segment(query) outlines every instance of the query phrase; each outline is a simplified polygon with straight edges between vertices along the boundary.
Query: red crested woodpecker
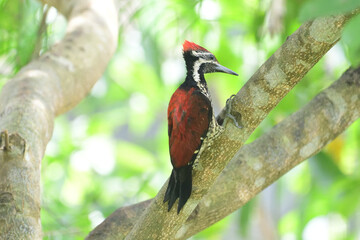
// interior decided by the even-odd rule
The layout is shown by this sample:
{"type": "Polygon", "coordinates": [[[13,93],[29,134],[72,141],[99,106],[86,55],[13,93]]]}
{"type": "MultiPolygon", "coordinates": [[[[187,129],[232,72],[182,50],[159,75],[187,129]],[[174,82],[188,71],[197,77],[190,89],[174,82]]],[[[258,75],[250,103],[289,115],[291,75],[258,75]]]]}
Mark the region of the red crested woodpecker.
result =
{"type": "Polygon", "coordinates": [[[238,74],[227,68],[219,64],[215,56],[210,52],[204,48],[192,42],[185,41],[183,45],[183,57],[186,63],[187,75],[185,80],[177,89],[172,96],[168,108],[168,130],[170,157],[173,168],[163,202],[168,202],[168,212],[170,210],[177,199],[179,198],[177,211],[178,214],[191,195],[192,187],[192,167],[195,160],[200,156],[201,148],[209,137],[214,133],[218,125],[215,118],[207,85],[204,76],[205,73],[222,72],[234,75],[238,74]]]}

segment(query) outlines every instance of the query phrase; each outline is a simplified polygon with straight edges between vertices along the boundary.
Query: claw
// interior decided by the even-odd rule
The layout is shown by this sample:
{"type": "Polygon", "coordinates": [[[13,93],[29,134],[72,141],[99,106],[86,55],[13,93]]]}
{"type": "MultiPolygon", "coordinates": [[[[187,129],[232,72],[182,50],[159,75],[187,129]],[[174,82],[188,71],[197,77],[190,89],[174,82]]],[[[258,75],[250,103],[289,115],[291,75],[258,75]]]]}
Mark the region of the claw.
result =
{"type": "Polygon", "coordinates": [[[224,127],[228,120],[228,118],[233,120],[235,126],[240,129],[244,127],[238,123],[236,119],[231,113],[231,104],[233,99],[236,95],[234,94],[232,95],[227,99],[226,104],[226,115],[223,125],[224,127]]]}
{"type": "Polygon", "coordinates": [[[233,94],[227,99],[226,104],[227,107],[229,103],[230,105],[230,109],[231,107],[231,102],[229,102],[233,100],[232,99],[237,95],[233,94]]]}

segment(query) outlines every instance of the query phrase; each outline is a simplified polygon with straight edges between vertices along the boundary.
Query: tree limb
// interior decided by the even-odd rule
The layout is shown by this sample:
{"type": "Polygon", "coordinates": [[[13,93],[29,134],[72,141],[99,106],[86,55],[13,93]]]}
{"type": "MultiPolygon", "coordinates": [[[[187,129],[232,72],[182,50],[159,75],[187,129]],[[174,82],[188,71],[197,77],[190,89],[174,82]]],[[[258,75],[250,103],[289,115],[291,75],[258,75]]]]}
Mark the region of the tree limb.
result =
{"type": "Polygon", "coordinates": [[[61,0],[56,2],[58,12],[65,12],[69,21],[65,37],[61,42],[53,46],[51,50],[28,64],[11,80],[6,83],[0,94],[0,132],[9,132],[10,149],[0,149],[0,239],[42,239],[40,215],[40,165],[46,146],[52,135],[54,121],[54,117],[74,107],[90,90],[97,80],[102,74],[116,47],[118,26],[117,17],[117,10],[113,1],[87,0],[75,1],[61,0]]]}
{"type": "Polygon", "coordinates": [[[232,104],[232,114],[245,127],[240,130],[235,127],[231,121],[227,121],[225,129],[214,141],[211,147],[205,150],[200,157],[198,165],[193,171],[193,191],[191,197],[178,215],[174,209],[168,213],[165,205],[162,201],[167,183],[166,182],[158,194],[144,212],[125,239],[182,239],[186,231],[182,230],[187,226],[185,222],[203,197],[214,182],[216,178],[254,130],[266,116],[278,103],[340,38],[342,27],[352,15],[340,15],[331,17],[319,18],[304,24],[293,34],[286,41],[279,50],[274,53],[259,69],[237,94],[232,104]]]}
{"type": "Polygon", "coordinates": [[[345,130],[356,120],[360,117],[360,68],[347,70],[340,79],[334,83],[327,89],[318,94],[310,103],[274,127],[267,133],[250,144],[244,145],[227,166],[204,198],[200,203],[182,228],[184,234],[181,239],[185,239],[191,236],[223,218],[232,212],[238,209],[264,189],[300,163],[314,155],[345,130]],[[188,226],[196,226],[194,230],[188,226]]]}
{"type": "MultiPolygon", "coordinates": [[[[261,191],[295,166],[318,152],[328,143],[334,139],[353,122],[360,117],[360,67],[354,70],[350,69],[344,73],[342,77],[328,88],[320,93],[307,105],[278,124],[267,133],[251,143],[243,146],[229,163],[193,212],[182,227],[183,235],[181,239],[185,239],[208,227],[242,206],[261,191]]],[[[92,231],[87,239],[113,239],[117,236],[125,237],[141,214],[150,204],[151,200],[147,200],[127,207],[120,208],[92,231]]]]}

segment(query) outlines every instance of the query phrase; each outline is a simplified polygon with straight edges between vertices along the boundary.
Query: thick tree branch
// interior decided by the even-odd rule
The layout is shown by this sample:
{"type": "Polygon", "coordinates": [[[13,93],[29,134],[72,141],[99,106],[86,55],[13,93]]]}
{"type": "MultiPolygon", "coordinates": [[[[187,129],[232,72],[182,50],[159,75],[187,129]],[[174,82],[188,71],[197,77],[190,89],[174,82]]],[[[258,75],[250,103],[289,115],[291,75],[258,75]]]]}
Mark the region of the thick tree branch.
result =
{"type": "Polygon", "coordinates": [[[328,88],[320,93],[306,106],[277,125],[264,135],[250,144],[243,146],[216,181],[209,192],[200,203],[182,228],[185,233],[181,239],[186,239],[226,216],[241,207],[252,198],[283,175],[300,163],[314,155],[345,130],[356,120],[360,117],[360,67],[355,70],[351,69],[345,72],[342,77],[328,88]],[[197,229],[189,229],[193,224],[197,229]]]}
{"type": "MultiPolygon", "coordinates": [[[[242,206],[261,191],[295,166],[318,152],[328,143],[334,139],[353,122],[360,117],[360,67],[355,70],[350,69],[344,73],[342,77],[328,88],[320,93],[307,105],[277,125],[270,131],[253,142],[243,146],[226,167],[191,215],[180,230],[184,235],[180,238],[185,239],[208,227],[242,206]]],[[[119,209],[91,232],[87,239],[113,239],[117,236],[125,237],[131,229],[140,215],[148,206],[151,200],[119,209]]]]}
{"type": "Polygon", "coordinates": [[[87,0],[76,1],[62,0],[56,2],[58,11],[66,13],[69,21],[66,34],[63,40],[46,53],[26,66],[11,80],[3,88],[0,95],[0,131],[9,131],[10,149],[0,149],[0,239],[42,239],[40,215],[40,164],[47,144],[51,137],[55,116],[68,110],[77,104],[90,90],[102,73],[116,48],[118,24],[117,19],[117,11],[113,1],[87,0]]]}
{"type": "Polygon", "coordinates": [[[174,209],[168,213],[165,205],[162,201],[167,182],[163,187],[126,237],[126,239],[148,239],[179,239],[184,237],[187,219],[214,182],[216,178],[254,130],[266,116],[278,103],[303,77],[332,46],[339,40],[342,28],[351,16],[340,15],[340,16],[321,18],[305,23],[293,34],[287,40],[279,50],[275,52],[271,58],[263,64],[260,68],[238,93],[232,104],[232,114],[243,124],[244,128],[240,130],[235,127],[231,121],[227,121],[224,132],[217,137],[212,146],[204,151],[197,167],[193,172],[193,189],[192,196],[178,216],[174,209]]]}

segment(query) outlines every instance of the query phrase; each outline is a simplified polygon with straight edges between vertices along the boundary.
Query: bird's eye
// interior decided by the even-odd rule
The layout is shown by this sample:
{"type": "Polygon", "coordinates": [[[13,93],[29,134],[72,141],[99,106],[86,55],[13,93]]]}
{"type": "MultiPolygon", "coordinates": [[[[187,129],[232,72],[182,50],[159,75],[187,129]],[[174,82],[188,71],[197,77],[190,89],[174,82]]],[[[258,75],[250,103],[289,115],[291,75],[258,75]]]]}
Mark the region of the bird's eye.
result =
{"type": "Polygon", "coordinates": [[[215,56],[214,55],[210,55],[210,60],[215,60],[215,56]]]}

